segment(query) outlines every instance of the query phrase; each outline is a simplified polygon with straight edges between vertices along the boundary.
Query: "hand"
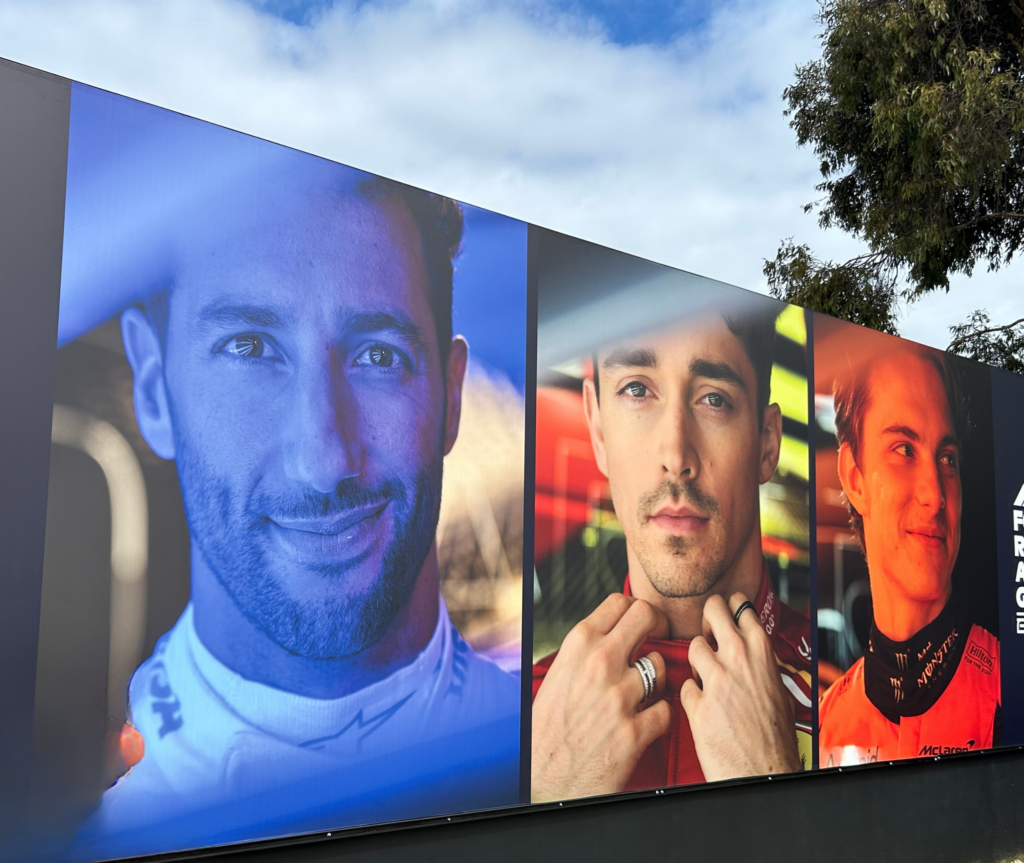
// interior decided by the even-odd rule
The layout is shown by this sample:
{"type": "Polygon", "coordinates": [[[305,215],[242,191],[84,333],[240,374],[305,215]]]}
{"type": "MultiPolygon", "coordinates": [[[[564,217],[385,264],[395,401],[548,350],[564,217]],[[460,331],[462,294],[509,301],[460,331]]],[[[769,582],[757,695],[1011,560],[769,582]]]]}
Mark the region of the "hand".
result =
{"type": "Polygon", "coordinates": [[[714,595],[704,605],[704,635],[693,640],[689,649],[689,659],[695,680],[686,680],[680,694],[682,706],[688,717],[699,761],[707,781],[747,776],[776,774],[802,769],[795,732],[792,702],[781,681],[770,639],[761,626],[756,613],[744,610],[737,627],[732,614],[747,599],[742,593],[734,593],[727,606],[724,598],[714,595]],[[706,637],[710,634],[718,645],[717,653],[710,646],[706,637]]]}
{"type": "Polygon", "coordinates": [[[648,637],[665,637],[669,629],[664,613],[645,601],[614,593],[567,635],[538,692],[532,712],[532,795],[534,802],[573,798],[622,791],[646,748],[670,728],[671,709],[663,697],[667,670],[663,659],[656,651],[648,654],[656,673],[656,691],[645,701],[641,674],[628,660],[648,637]]]}

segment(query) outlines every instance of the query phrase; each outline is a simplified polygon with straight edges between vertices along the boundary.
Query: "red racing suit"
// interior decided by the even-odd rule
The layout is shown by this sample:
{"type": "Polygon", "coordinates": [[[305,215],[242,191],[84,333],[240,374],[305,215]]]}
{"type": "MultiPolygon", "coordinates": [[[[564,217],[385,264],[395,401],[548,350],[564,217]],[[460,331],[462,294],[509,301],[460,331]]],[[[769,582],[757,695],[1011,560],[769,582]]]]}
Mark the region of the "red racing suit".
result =
{"type": "MultiPolygon", "coordinates": [[[[883,682],[890,684],[890,693],[871,694],[863,656],[822,696],[819,707],[819,763],[822,768],[971,751],[997,746],[1000,705],[1000,677],[999,642],[991,633],[976,624],[971,626],[959,657],[951,657],[952,670],[940,694],[922,713],[906,707],[907,701],[895,675],[883,682]],[[903,714],[886,717],[880,708],[903,714]],[[900,691],[896,699],[891,696],[892,689],[900,691]]],[[[919,653],[926,660],[933,656],[940,661],[943,641],[933,637],[919,653]]],[[[924,667],[932,675],[936,665],[924,667]]]]}
{"type": "MultiPolygon", "coordinates": [[[[653,651],[659,652],[665,659],[668,678],[665,697],[671,707],[672,721],[669,732],[651,744],[641,758],[626,786],[626,790],[640,790],[705,782],[687,719],[679,698],[682,684],[693,676],[688,658],[689,640],[648,639],[638,650],[636,656],[642,656],[653,651]]],[[[782,679],[793,700],[797,740],[804,769],[810,769],[812,754],[812,719],[810,625],[808,620],[782,603],[774,592],[765,563],[759,591],[754,603],[762,625],[771,638],[782,679]]],[[[533,696],[534,700],[557,653],[541,659],[533,668],[533,696]]],[[[631,596],[628,576],[622,593],[631,596]]]]}

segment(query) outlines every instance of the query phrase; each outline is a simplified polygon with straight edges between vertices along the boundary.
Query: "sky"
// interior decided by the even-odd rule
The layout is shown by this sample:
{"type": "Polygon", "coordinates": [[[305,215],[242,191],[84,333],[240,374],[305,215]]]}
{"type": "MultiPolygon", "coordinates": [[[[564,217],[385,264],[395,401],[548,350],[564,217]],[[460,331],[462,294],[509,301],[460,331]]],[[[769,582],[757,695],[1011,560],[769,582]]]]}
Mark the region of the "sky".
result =
{"type": "MultiPolygon", "coordinates": [[[[816,199],[817,163],[811,150],[797,148],[780,96],[797,66],[818,55],[816,0],[507,0],[1,0],[0,56],[301,149],[579,237],[754,290],[767,291],[761,267],[786,237],[808,245],[823,259],[846,259],[862,249],[855,240],[837,231],[823,232],[802,206],[816,199]]],[[[956,279],[949,294],[932,295],[908,308],[899,324],[900,334],[941,348],[949,342],[948,327],[979,307],[1001,322],[1024,316],[1023,264],[956,279]]]]}

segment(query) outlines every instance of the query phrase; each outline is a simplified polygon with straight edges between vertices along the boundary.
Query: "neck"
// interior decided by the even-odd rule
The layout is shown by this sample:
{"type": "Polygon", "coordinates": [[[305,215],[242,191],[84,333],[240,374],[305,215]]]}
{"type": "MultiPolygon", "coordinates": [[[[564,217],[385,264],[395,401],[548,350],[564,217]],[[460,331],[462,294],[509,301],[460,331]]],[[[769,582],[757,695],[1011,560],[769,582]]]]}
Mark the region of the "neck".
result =
{"type": "Polygon", "coordinates": [[[200,641],[220,662],[248,680],[311,698],[331,699],[346,696],[386,677],[413,661],[428,643],[435,629],[439,611],[439,581],[436,545],[432,545],[422,565],[411,595],[378,641],[356,655],[335,660],[312,659],[294,654],[282,647],[245,615],[214,574],[193,541],[191,552],[192,574],[191,587],[195,628],[200,641]]]}
{"type": "Polygon", "coordinates": [[[872,567],[870,557],[868,563],[873,617],[876,628],[892,642],[905,642],[938,617],[948,602],[951,591],[951,583],[947,581],[941,596],[931,599],[918,599],[907,594],[897,580],[884,573],[879,578],[873,574],[882,568],[872,567]]]}
{"type": "Polygon", "coordinates": [[[627,555],[630,567],[630,582],[633,595],[643,599],[660,608],[666,615],[669,621],[669,638],[676,640],[690,640],[703,633],[703,606],[712,595],[720,595],[727,601],[732,594],[738,591],[743,593],[751,602],[755,600],[760,588],[763,571],[763,560],[760,529],[757,525],[743,548],[710,590],[700,595],[683,597],[665,597],[654,588],[632,550],[627,545],[627,555]]]}

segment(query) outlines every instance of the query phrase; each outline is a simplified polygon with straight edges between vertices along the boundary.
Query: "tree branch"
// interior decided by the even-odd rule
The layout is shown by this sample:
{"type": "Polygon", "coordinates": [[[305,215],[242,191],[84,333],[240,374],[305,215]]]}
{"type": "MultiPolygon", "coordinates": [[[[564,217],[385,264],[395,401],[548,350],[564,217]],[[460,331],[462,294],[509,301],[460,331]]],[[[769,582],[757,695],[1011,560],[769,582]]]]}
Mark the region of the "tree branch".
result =
{"type": "Polygon", "coordinates": [[[947,348],[947,352],[953,352],[960,345],[969,340],[978,336],[996,332],[1004,332],[1012,329],[1020,324],[1024,323],[1024,316],[1009,324],[992,327],[967,333],[953,340],[947,348]]]}

